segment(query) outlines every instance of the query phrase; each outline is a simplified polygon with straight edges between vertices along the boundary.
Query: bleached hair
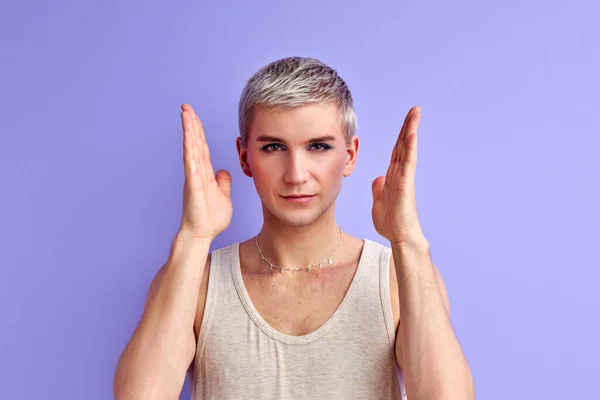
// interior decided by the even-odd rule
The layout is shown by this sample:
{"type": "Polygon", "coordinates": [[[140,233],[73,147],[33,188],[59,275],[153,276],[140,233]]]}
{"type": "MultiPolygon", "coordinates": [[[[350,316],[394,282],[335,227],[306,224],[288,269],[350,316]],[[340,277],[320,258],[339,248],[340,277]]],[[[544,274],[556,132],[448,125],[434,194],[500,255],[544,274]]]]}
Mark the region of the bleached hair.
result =
{"type": "Polygon", "coordinates": [[[238,121],[242,145],[246,146],[249,129],[256,107],[277,108],[286,108],[321,103],[333,103],[338,107],[340,118],[347,143],[355,134],[358,126],[351,93],[345,81],[340,77],[336,71],[317,59],[305,57],[286,57],[264,66],[249,79],[241,95],[238,110],[238,121]]]}

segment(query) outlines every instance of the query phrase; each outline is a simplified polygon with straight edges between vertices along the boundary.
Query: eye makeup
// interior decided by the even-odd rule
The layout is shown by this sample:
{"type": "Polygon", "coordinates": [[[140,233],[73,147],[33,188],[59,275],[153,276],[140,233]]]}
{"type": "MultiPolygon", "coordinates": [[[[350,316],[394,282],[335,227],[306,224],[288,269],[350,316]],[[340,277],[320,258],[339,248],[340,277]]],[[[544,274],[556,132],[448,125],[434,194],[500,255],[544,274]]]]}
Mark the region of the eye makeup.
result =
{"type": "MultiPolygon", "coordinates": [[[[281,151],[278,149],[285,149],[285,146],[279,143],[270,143],[260,148],[260,149],[265,152],[269,153],[277,151],[281,151]]],[[[324,152],[333,148],[332,146],[325,143],[316,142],[309,145],[309,149],[311,148],[318,152],[324,152]]]]}

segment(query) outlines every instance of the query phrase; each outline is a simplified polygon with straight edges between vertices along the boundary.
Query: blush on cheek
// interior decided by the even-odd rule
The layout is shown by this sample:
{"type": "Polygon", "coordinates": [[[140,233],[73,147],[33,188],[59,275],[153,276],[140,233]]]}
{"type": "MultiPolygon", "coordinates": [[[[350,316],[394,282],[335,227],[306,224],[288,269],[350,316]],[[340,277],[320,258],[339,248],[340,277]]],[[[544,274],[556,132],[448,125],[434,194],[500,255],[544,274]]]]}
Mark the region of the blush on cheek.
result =
{"type": "Polygon", "coordinates": [[[255,186],[257,190],[259,196],[263,199],[271,193],[277,193],[276,182],[278,178],[275,172],[277,170],[264,165],[257,165],[255,164],[252,169],[253,178],[255,186]]]}
{"type": "Polygon", "coordinates": [[[267,182],[272,181],[275,177],[275,173],[279,169],[260,164],[259,164],[254,166],[253,171],[254,178],[262,182],[267,182]]]}

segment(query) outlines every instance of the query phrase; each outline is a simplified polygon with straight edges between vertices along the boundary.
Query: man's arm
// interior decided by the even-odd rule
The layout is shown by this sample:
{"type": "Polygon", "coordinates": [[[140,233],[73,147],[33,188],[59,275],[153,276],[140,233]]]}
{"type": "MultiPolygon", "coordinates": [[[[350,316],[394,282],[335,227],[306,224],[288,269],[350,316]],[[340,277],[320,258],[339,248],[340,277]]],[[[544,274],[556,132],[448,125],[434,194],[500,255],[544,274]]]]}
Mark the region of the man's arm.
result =
{"type": "Polygon", "coordinates": [[[403,371],[408,398],[412,400],[431,400],[474,399],[474,385],[471,372],[450,321],[448,296],[441,276],[431,261],[428,247],[407,244],[397,245],[392,244],[392,257],[390,261],[395,269],[398,283],[398,294],[402,321],[396,334],[395,352],[397,360],[403,371]]]}
{"type": "Polygon", "coordinates": [[[180,234],[174,239],[169,262],[159,270],[148,291],[144,313],[133,335],[119,359],[114,378],[114,399],[178,399],[184,383],[187,370],[195,357],[196,339],[194,329],[194,322],[196,317],[201,286],[208,262],[209,241],[202,242],[190,240],[180,234]]]}

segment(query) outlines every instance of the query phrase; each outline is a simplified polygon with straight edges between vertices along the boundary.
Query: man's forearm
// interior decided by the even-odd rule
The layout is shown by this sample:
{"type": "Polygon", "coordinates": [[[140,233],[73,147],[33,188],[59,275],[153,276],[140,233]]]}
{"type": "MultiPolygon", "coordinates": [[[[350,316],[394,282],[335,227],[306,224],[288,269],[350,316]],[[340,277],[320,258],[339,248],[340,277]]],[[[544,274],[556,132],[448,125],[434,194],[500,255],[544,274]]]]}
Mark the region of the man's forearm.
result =
{"type": "Polygon", "coordinates": [[[392,245],[392,252],[398,283],[401,322],[396,337],[396,356],[403,370],[407,395],[410,400],[431,400],[474,399],[474,393],[472,376],[468,365],[452,326],[443,298],[438,287],[436,275],[430,257],[428,246],[406,245],[392,245]]]}
{"type": "Polygon", "coordinates": [[[121,399],[138,398],[178,398],[185,379],[185,373],[194,356],[195,342],[193,327],[198,301],[198,295],[211,241],[197,242],[179,236],[174,239],[170,256],[154,293],[149,296],[144,313],[130,341],[124,351],[117,366],[115,377],[115,398],[121,399]]]}

